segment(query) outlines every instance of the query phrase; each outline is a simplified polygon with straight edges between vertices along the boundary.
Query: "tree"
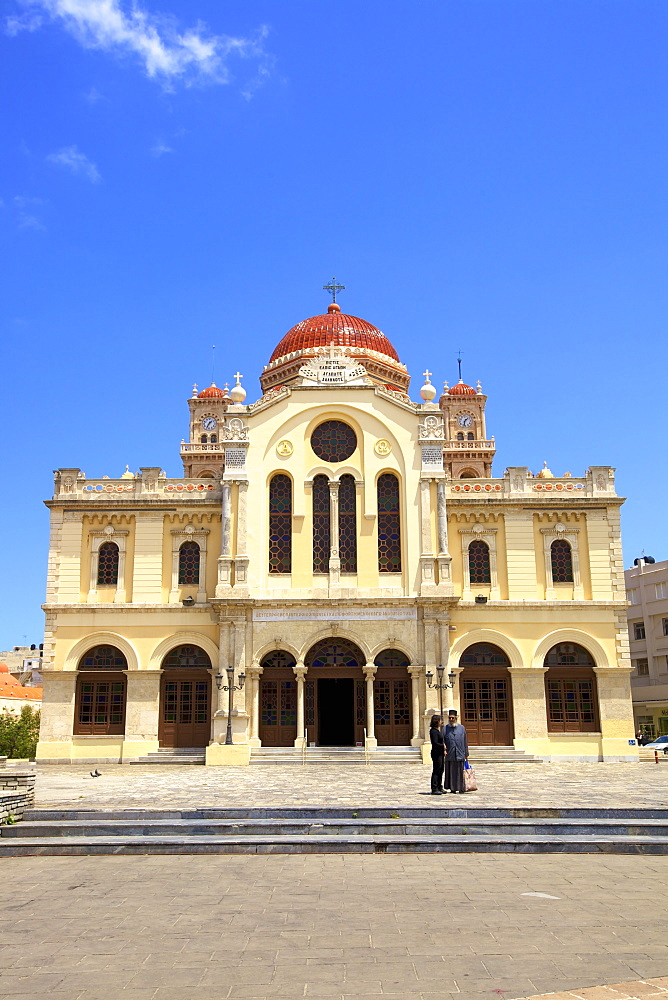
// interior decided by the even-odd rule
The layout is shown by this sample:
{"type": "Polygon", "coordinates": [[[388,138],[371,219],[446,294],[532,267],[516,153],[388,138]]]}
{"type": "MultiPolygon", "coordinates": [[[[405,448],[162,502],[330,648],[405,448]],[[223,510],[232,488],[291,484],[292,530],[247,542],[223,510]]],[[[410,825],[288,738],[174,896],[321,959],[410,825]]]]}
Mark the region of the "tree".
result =
{"type": "Polygon", "coordinates": [[[32,708],[32,706],[24,705],[19,716],[5,709],[0,714],[0,755],[15,759],[20,758],[34,759],[36,752],[36,747],[39,736],[40,718],[40,711],[32,708]]]}

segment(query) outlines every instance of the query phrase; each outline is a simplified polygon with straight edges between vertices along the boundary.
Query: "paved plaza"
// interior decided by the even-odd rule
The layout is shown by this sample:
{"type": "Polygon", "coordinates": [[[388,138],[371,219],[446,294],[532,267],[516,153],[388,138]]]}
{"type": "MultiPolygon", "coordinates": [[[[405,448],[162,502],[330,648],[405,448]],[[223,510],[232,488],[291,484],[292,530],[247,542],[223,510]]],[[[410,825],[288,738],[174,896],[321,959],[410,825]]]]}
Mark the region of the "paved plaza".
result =
{"type": "Polygon", "coordinates": [[[156,808],[322,806],[431,806],[441,808],[458,803],[482,807],[609,808],[668,807],[668,765],[663,761],[658,766],[649,762],[636,764],[568,763],[483,764],[476,767],[480,790],[465,796],[432,797],[429,793],[430,768],[418,764],[324,765],[256,765],[238,767],[99,765],[103,777],[92,779],[86,766],[39,765],[36,792],[36,806],[49,807],[60,806],[84,808],[156,808]]]}

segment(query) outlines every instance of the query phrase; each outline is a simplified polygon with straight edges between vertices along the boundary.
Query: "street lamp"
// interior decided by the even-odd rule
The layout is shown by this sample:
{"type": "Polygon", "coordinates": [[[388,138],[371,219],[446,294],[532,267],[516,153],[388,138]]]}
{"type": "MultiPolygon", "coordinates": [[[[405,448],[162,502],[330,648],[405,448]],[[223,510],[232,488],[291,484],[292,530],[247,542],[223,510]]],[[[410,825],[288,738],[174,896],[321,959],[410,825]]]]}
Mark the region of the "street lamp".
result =
{"type": "Polygon", "coordinates": [[[444,676],[445,668],[441,665],[437,666],[438,683],[433,683],[433,672],[429,670],[426,673],[427,683],[429,687],[439,691],[439,699],[441,720],[443,721],[443,691],[447,689],[452,689],[454,686],[456,675],[454,671],[448,672],[449,683],[444,681],[444,676]]]}
{"type": "Polygon", "coordinates": [[[242,690],[245,680],[245,674],[242,670],[238,677],[239,684],[235,686],[234,681],[234,667],[229,665],[226,669],[228,680],[228,684],[223,684],[224,679],[224,675],[219,671],[215,678],[218,690],[228,691],[229,695],[228,700],[227,726],[225,744],[232,744],[232,730],[231,721],[233,706],[233,694],[235,690],[242,690]]]}

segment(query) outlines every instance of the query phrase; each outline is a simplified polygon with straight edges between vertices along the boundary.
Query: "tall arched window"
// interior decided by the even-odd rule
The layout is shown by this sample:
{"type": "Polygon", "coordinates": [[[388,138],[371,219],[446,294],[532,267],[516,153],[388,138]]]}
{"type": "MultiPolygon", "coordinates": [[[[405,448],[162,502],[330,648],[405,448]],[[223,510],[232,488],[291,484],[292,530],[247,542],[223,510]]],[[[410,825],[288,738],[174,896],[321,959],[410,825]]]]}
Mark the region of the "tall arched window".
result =
{"type": "Polygon", "coordinates": [[[202,434],[201,437],[201,443],[206,444],[204,443],[208,443],[208,437],[206,434],[202,434]]]}
{"type": "Polygon", "coordinates": [[[195,585],[199,584],[200,568],[200,546],[195,541],[186,541],[180,546],[179,553],[179,562],[178,585],[195,585]]]}
{"type": "Polygon", "coordinates": [[[474,435],[472,432],[468,432],[467,435],[467,440],[469,441],[473,441],[474,439],[474,435]]]}
{"type": "Polygon", "coordinates": [[[127,670],[127,661],[122,652],[114,646],[102,645],[93,648],[83,655],[78,664],[74,726],[74,735],[122,735],[125,730],[126,683],[123,671],[127,670]]]}
{"type": "Polygon", "coordinates": [[[457,440],[459,441],[463,441],[464,439],[464,435],[462,432],[458,432],[457,435],[457,440]]]}
{"type": "Polygon", "coordinates": [[[489,548],[486,543],[480,540],[475,540],[470,543],[468,551],[470,580],[471,584],[490,584],[491,580],[490,559],[489,548]]]}
{"type": "Polygon", "coordinates": [[[283,474],[279,474],[272,477],[269,490],[269,574],[291,574],[292,509],[292,483],[289,477],[283,474]]]}
{"type": "Polygon", "coordinates": [[[548,732],[597,732],[599,728],[597,685],[593,658],[585,648],[576,643],[561,643],[549,649],[543,664],[547,669],[545,674],[548,732]]]}
{"type": "Polygon", "coordinates": [[[329,572],[330,543],[330,508],[329,481],[326,475],[321,474],[314,477],[312,490],[313,498],[313,572],[320,574],[329,572]]]}
{"type": "Polygon", "coordinates": [[[98,555],[98,563],[97,582],[98,586],[102,586],[117,585],[118,581],[119,553],[119,549],[117,544],[113,542],[106,542],[99,546],[98,555]]]}
{"type": "Polygon", "coordinates": [[[551,557],[552,577],[554,583],[571,583],[574,581],[573,570],[571,546],[565,539],[557,539],[551,543],[551,557]]]}
{"type": "Polygon", "coordinates": [[[378,526],[378,565],[380,573],[401,573],[401,544],[400,521],[399,481],[396,476],[388,472],[379,477],[377,488],[378,526]]]}
{"type": "Polygon", "coordinates": [[[340,477],[339,498],[339,540],[341,572],[346,573],[357,573],[356,502],[356,490],[354,476],[346,474],[340,477]]]}

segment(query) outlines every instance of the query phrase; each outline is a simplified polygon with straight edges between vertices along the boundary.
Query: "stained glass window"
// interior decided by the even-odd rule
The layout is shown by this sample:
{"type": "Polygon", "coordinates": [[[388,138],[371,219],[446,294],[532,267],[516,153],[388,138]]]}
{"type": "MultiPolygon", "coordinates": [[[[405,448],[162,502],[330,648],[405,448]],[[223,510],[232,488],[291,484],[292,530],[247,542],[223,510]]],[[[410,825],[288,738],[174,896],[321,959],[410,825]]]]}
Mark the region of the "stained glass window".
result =
{"type": "Polygon", "coordinates": [[[211,669],[211,661],[208,655],[203,649],[198,646],[189,644],[185,644],[176,647],[165,657],[162,663],[162,668],[188,668],[193,667],[211,669]]]}
{"type": "Polygon", "coordinates": [[[387,473],[380,476],[377,486],[378,524],[378,565],[380,573],[401,573],[401,546],[400,523],[399,483],[396,476],[387,473]]]}
{"type": "Polygon", "coordinates": [[[480,540],[475,540],[470,543],[468,551],[470,579],[471,584],[489,584],[491,581],[490,560],[489,549],[486,543],[480,540]]]}
{"type": "Polygon", "coordinates": [[[180,546],[179,553],[179,570],[178,581],[179,585],[194,585],[199,584],[200,568],[200,548],[197,542],[191,541],[186,541],[180,546]]]}
{"type": "Polygon", "coordinates": [[[79,669],[92,669],[123,670],[127,669],[127,662],[125,657],[119,649],[113,646],[107,645],[97,645],[85,654],[80,660],[78,666],[79,669]]]}
{"type": "Polygon", "coordinates": [[[313,500],[313,573],[329,573],[330,543],[330,506],[329,481],[326,475],[318,475],[314,477],[312,490],[313,500]]]}
{"type": "Polygon", "coordinates": [[[508,658],[504,652],[498,647],[489,643],[477,643],[468,647],[462,655],[460,659],[460,666],[464,667],[471,666],[482,666],[509,667],[510,663],[508,658]]]}
{"type": "Polygon", "coordinates": [[[333,666],[358,667],[365,663],[363,655],[357,646],[349,640],[343,639],[324,639],[315,644],[308,653],[305,661],[308,668],[314,667],[333,666]]]}
{"type": "Polygon", "coordinates": [[[594,667],[594,661],[591,655],[585,648],[578,644],[572,643],[561,643],[552,647],[548,652],[544,660],[544,666],[548,667],[559,666],[563,666],[594,667]]]}
{"type": "Polygon", "coordinates": [[[562,539],[557,539],[551,543],[551,557],[552,577],[554,583],[573,583],[573,578],[572,554],[570,544],[566,541],[562,539]]]}
{"type": "Polygon", "coordinates": [[[112,542],[106,542],[99,546],[98,555],[98,561],[97,584],[101,586],[108,585],[117,585],[118,581],[119,553],[119,549],[116,543],[112,542]]]}
{"type": "Polygon", "coordinates": [[[292,483],[289,477],[283,474],[274,475],[270,482],[269,499],[270,522],[269,527],[269,573],[276,574],[286,574],[291,573],[292,529],[292,483]]]}
{"type": "Polygon", "coordinates": [[[341,476],[339,492],[339,541],[341,572],[346,573],[357,573],[356,502],[356,490],[354,476],[346,474],[341,476]]]}
{"type": "Polygon", "coordinates": [[[396,649],[385,649],[376,656],[374,662],[379,667],[407,667],[409,664],[409,660],[404,653],[396,649]]]}
{"type": "Polygon", "coordinates": [[[347,460],[354,452],[357,446],[357,438],[355,432],[346,424],[337,420],[330,420],[321,424],[316,428],[311,437],[311,447],[318,458],[329,463],[335,463],[347,460]]]}

